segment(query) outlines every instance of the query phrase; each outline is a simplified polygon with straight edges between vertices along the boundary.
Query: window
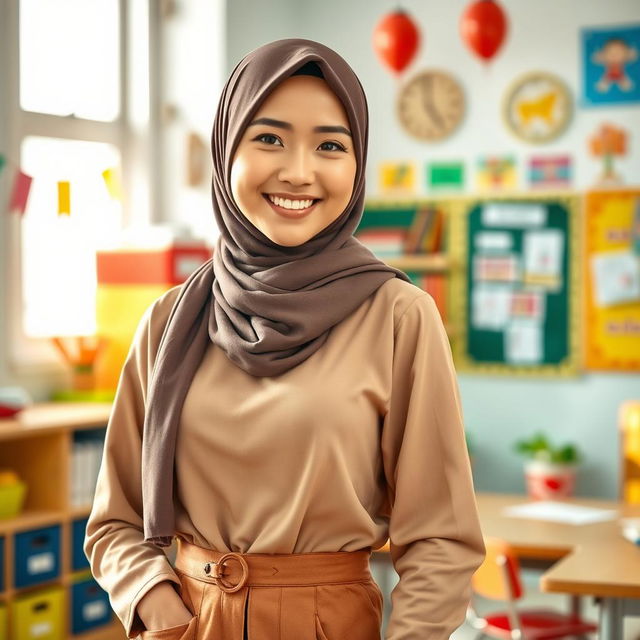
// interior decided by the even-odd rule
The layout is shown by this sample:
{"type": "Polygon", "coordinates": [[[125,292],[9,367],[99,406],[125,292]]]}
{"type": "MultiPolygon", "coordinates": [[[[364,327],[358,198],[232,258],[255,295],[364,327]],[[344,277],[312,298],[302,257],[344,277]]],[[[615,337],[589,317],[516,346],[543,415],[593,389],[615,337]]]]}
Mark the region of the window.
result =
{"type": "MultiPolygon", "coordinates": [[[[24,216],[13,215],[8,237],[10,282],[8,326],[10,359],[17,370],[48,364],[60,367],[59,357],[47,338],[52,335],[87,335],[95,332],[95,251],[116,241],[124,224],[131,224],[127,175],[132,174],[131,150],[140,155],[141,140],[148,136],[148,0],[10,0],[8,33],[13,40],[9,46],[15,66],[9,87],[10,153],[22,170],[33,178],[24,216]],[[112,199],[101,173],[114,167],[123,179],[123,202],[112,199]],[[58,181],[70,182],[70,215],[58,215],[58,181]],[[133,27],[137,38],[135,50],[128,54],[133,27]]],[[[135,188],[143,208],[147,189],[143,170],[135,188]]],[[[138,220],[147,217],[137,204],[138,220]]]]}

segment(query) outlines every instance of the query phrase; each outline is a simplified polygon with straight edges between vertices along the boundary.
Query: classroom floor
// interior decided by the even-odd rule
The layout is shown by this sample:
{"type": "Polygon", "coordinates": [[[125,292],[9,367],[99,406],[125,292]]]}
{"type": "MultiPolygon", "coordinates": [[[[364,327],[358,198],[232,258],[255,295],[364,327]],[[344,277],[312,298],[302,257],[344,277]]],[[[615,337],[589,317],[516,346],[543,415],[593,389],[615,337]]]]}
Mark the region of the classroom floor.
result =
{"type": "MultiPolygon", "coordinates": [[[[535,570],[522,569],[521,573],[526,591],[526,606],[534,607],[538,606],[552,608],[566,612],[570,611],[570,601],[569,596],[539,592],[538,587],[540,572],[535,570]]],[[[620,640],[640,640],[640,617],[626,617],[624,625],[624,637],[620,640]]],[[[584,597],[582,605],[583,617],[597,623],[598,619],[598,609],[591,597],[584,597]]],[[[452,634],[451,640],[475,640],[479,633],[466,623],[452,634]]],[[[481,598],[477,598],[478,607],[481,612],[500,607],[493,602],[481,598]]],[[[378,584],[382,587],[384,582],[379,567],[372,567],[372,572],[378,584]]],[[[387,604],[381,634],[384,638],[389,612],[389,606],[387,604]]],[[[394,577],[389,580],[390,588],[396,583],[395,572],[394,577]]],[[[384,592],[385,602],[389,603],[389,594],[384,592]]],[[[596,640],[598,634],[590,634],[589,638],[596,640]]]]}

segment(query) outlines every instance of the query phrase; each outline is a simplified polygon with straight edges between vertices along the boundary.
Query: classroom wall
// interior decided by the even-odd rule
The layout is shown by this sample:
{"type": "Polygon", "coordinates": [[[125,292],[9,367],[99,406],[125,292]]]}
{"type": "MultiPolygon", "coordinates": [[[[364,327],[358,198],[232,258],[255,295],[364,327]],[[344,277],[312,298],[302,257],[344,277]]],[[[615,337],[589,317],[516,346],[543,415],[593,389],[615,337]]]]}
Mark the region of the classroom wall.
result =
{"type": "MultiPolygon", "coordinates": [[[[496,61],[487,70],[466,50],[458,34],[458,20],[467,0],[425,3],[415,1],[402,3],[422,30],[424,45],[407,73],[426,67],[441,67],[457,75],[467,92],[468,113],[459,130],[445,142],[427,146],[404,135],[394,115],[395,79],[379,65],[371,47],[371,34],[378,19],[396,5],[382,0],[364,2],[279,0],[267,4],[256,0],[235,0],[227,5],[227,74],[246,52],[268,41],[285,37],[301,37],[322,41],[345,57],[360,77],[368,97],[370,112],[370,144],[367,180],[369,196],[376,197],[375,169],[380,161],[396,159],[434,160],[463,159],[469,169],[479,154],[515,153],[518,165],[534,150],[511,136],[501,123],[500,108],[504,91],[519,73],[536,69],[553,71],[565,80],[578,102],[581,89],[580,27],[614,25],[640,21],[640,5],[637,0],[539,0],[535,2],[501,0],[511,20],[511,33],[496,61]]],[[[575,493],[610,498],[618,494],[618,437],[616,422],[617,406],[626,399],[640,397],[640,375],[597,373],[574,378],[525,379],[459,374],[466,425],[477,445],[474,473],[477,488],[486,491],[525,491],[521,459],[511,452],[512,441],[540,427],[551,431],[559,441],[575,439],[586,455],[575,493]]],[[[586,138],[605,119],[629,129],[629,156],[615,165],[630,181],[640,182],[640,105],[623,107],[578,108],[569,129],[557,140],[538,148],[547,152],[568,152],[574,159],[576,189],[588,188],[601,168],[587,153],[586,138]]]]}

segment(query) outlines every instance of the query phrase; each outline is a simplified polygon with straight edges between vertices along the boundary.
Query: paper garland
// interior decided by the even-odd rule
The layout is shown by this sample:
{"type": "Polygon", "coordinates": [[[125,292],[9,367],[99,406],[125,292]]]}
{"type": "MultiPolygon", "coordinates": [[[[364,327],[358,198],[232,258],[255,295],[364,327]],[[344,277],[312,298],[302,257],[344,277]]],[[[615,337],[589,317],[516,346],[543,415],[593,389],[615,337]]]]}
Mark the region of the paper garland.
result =
{"type": "MultiPolygon", "coordinates": [[[[24,215],[29,198],[33,177],[25,173],[21,168],[10,161],[4,155],[0,153],[0,172],[8,165],[15,167],[15,172],[8,209],[9,213],[15,212],[24,215]]],[[[110,197],[115,200],[122,200],[122,190],[119,170],[115,167],[109,167],[101,173],[110,197]]],[[[71,215],[71,181],[59,180],[57,184],[58,201],[57,210],[58,215],[71,215]]]]}

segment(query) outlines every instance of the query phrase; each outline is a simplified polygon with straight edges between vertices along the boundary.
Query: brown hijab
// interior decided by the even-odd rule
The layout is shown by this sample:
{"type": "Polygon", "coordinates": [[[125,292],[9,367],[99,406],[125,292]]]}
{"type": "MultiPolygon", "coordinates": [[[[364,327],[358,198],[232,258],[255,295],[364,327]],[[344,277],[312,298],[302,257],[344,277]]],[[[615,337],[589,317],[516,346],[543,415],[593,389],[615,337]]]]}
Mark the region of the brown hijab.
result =
{"type": "Polygon", "coordinates": [[[295,38],[273,41],[250,52],[234,68],[221,93],[212,131],[213,175],[213,208],[220,232],[212,258],[195,271],[181,286],[162,336],[149,383],[142,440],[142,482],[144,539],[161,547],[170,546],[174,533],[174,453],[183,402],[193,377],[211,341],[220,347],[232,362],[252,376],[280,376],[304,361],[325,343],[333,326],[343,320],[390,278],[397,277],[410,282],[407,274],[384,263],[352,235],[361,220],[365,198],[365,173],[368,139],[368,111],[365,93],[354,71],[338,53],[315,41],[295,38]],[[243,215],[233,198],[230,183],[231,163],[245,128],[269,93],[283,80],[297,71],[305,73],[313,61],[344,106],[349,120],[358,164],[351,199],[343,213],[323,230],[298,247],[280,246],[268,238],[243,215]]]}

